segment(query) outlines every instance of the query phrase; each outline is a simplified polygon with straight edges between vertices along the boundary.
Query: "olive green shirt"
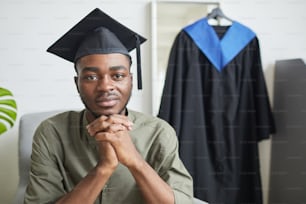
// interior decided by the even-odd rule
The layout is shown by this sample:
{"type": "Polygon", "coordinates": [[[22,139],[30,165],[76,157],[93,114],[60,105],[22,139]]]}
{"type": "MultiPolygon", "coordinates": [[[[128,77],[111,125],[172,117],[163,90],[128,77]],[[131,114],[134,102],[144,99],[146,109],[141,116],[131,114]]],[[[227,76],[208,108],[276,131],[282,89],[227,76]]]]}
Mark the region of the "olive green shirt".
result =
{"type": "MultiPolygon", "coordinates": [[[[97,143],[93,137],[89,136],[85,127],[88,123],[85,116],[84,111],[79,112],[69,111],[52,117],[42,122],[35,132],[32,149],[30,177],[25,196],[25,203],[41,204],[46,203],[53,203],[65,194],[71,191],[88,173],[92,169],[96,166],[98,159],[98,148],[97,143]]],[[[129,120],[133,122],[133,129],[129,132],[135,146],[144,159],[145,159],[164,181],[168,183],[172,188],[175,196],[175,203],[187,204],[192,203],[193,194],[192,179],[179,157],[178,152],[178,144],[175,132],[171,126],[163,120],[137,112],[129,110],[128,115],[129,120]]],[[[101,203],[106,204],[144,204],[143,197],[133,177],[127,168],[120,164],[117,168],[108,181],[95,202],[95,204],[101,203]]]]}

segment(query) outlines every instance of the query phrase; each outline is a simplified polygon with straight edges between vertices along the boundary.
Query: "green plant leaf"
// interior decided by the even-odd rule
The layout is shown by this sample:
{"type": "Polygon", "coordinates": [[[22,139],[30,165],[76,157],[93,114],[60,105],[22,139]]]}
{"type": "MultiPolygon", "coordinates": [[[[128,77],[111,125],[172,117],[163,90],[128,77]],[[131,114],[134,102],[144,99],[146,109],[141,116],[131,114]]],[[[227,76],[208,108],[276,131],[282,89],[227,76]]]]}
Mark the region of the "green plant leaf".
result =
{"type": "MultiPolygon", "coordinates": [[[[2,115],[0,115],[0,121],[1,119],[5,121],[7,121],[10,125],[11,126],[15,125],[14,124],[14,120],[13,120],[10,118],[6,117],[2,115]]],[[[0,124],[2,124],[1,122],[0,124]]]]}
{"type": "Polygon", "coordinates": [[[0,135],[5,132],[14,125],[15,122],[17,117],[17,106],[12,94],[10,91],[1,87],[0,88],[0,135]]]}
{"type": "Polygon", "coordinates": [[[0,123],[0,135],[5,132],[7,131],[7,127],[2,123],[0,123]]]}
{"type": "Polygon", "coordinates": [[[16,109],[17,107],[15,100],[11,99],[9,99],[1,100],[1,96],[0,99],[0,104],[3,105],[7,105],[16,109]]]}
{"type": "Polygon", "coordinates": [[[8,116],[14,120],[16,119],[17,115],[16,111],[0,107],[0,112],[3,114],[8,116]]]}
{"type": "Polygon", "coordinates": [[[8,90],[1,87],[0,88],[0,96],[12,96],[12,93],[8,90]]]}

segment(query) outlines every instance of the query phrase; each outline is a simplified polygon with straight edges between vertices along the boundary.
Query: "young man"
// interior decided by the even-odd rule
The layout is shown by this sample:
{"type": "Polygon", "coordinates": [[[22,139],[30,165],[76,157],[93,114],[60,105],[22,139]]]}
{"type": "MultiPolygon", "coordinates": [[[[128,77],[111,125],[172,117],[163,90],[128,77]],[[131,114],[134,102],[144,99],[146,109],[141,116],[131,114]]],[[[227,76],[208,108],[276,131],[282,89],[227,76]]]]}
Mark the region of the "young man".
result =
{"type": "Polygon", "coordinates": [[[192,179],[179,158],[177,138],[173,129],[165,122],[157,118],[127,109],[126,106],[131,95],[132,88],[131,59],[129,51],[135,48],[139,51],[139,46],[145,39],[114,20],[99,9],[95,9],[49,48],[48,51],[74,63],[77,74],[75,81],[80,96],[86,108],[80,112],[71,111],[60,114],[46,120],[37,129],[34,137],[31,164],[30,180],[26,190],[25,203],[72,203],[135,204],[152,203],[157,204],[180,203],[185,204],[192,203],[193,194],[192,179]]]}

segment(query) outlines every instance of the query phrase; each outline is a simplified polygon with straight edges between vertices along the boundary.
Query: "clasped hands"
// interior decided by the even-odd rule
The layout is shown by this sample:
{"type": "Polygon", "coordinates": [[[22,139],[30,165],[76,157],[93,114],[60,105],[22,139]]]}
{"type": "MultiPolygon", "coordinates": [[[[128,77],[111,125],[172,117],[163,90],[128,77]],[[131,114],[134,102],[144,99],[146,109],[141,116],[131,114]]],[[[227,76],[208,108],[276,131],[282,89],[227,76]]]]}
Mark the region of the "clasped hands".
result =
{"type": "Polygon", "coordinates": [[[87,129],[90,135],[95,138],[98,143],[99,149],[99,159],[98,166],[101,167],[115,169],[119,163],[119,162],[124,165],[129,169],[137,166],[137,165],[142,159],[140,155],[136,149],[129,134],[129,131],[132,130],[133,122],[129,121],[127,117],[123,115],[116,114],[109,116],[103,116],[103,115],[96,119],[87,126],[87,129]]]}

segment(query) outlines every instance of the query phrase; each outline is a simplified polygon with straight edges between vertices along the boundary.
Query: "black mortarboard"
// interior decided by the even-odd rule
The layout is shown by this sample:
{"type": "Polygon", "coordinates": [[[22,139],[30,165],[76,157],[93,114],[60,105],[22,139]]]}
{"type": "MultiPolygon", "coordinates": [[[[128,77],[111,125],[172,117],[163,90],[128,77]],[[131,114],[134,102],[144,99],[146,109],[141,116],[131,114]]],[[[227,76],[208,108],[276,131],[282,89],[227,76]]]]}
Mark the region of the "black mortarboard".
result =
{"type": "Polygon", "coordinates": [[[109,16],[99,9],[97,8],[91,12],[46,50],[47,51],[74,63],[81,57],[92,54],[100,54],[119,53],[124,54],[130,57],[129,52],[135,48],[136,48],[137,58],[137,67],[138,89],[142,89],[141,69],[140,46],[146,39],[128,28],[109,16]]]}

